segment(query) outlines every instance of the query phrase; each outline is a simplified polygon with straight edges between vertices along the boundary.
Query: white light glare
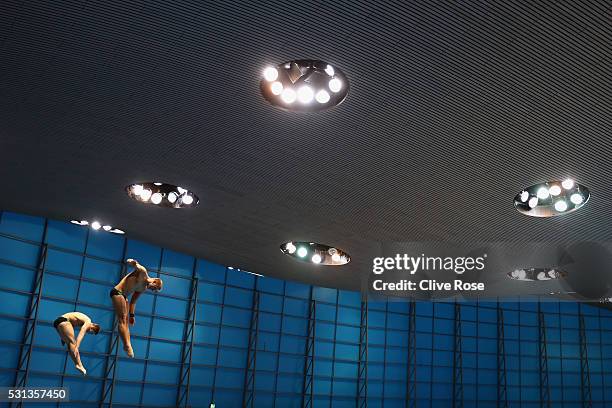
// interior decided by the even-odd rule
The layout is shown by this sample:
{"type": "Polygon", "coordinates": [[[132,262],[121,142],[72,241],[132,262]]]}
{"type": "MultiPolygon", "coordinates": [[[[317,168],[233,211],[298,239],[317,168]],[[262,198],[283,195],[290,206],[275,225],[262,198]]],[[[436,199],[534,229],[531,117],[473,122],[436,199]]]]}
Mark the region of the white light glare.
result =
{"type": "Polygon", "coordinates": [[[572,189],[574,185],[574,181],[571,179],[567,179],[562,182],[562,184],[563,188],[567,190],[572,189]]]}
{"type": "Polygon", "coordinates": [[[177,187],[177,190],[179,194],[183,194],[187,192],[187,190],[181,187],[177,187]]]}
{"type": "Polygon", "coordinates": [[[322,259],[320,255],[318,254],[316,254],[312,256],[312,262],[317,264],[321,262],[322,259]]]}
{"type": "Polygon", "coordinates": [[[338,253],[334,253],[332,256],[332,261],[335,262],[340,262],[341,258],[341,257],[338,253]]]}
{"type": "Polygon", "coordinates": [[[334,78],[329,81],[329,88],[332,92],[336,93],[340,91],[342,87],[342,83],[338,78],[334,78]]]}
{"type": "Polygon", "coordinates": [[[288,104],[294,103],[297,97],[295,90],[291,88],[285,88],[282,92],[281,97],[284,102],[288,104]]]}
{"type": "Polygon", "coordinates": [[[570,200],[573,204],[578,205],[580,205],[583,201],[584,199],[582,195],[578,193],[575,193],[570,196],[570,200]]]}
{"type": "Polygon", "coordinates": [[[558,185],[554,185],[550,187],[549,190],[550,195],[555,196],[559,195],[561,193],[561,189],[558,185]]]}
{"type": "Polygon", "coordinates": [[[322,104],[326,103],[330,100],[330,96],[328,92],[324,90],[319,90],[321,91],[318,91],[315,97],[315,98],[317,102],[322,104]]]}
{"type": "Polygon", "coordinates": [[[303,86],[298,89],[297,97],[300,103],[307,104],[311,102],[313,100],[314,94],[313,89],[308,86],[303,86]]]}
{"type": "Polygon", "coordinates": [[[176,202],[177,198],[177,194],[173,192],[170,192],[167,197],[168,201],[173,204],[176,202]]]}
{"type": "Polygon", "coordinates": [[[102,227],[104,231],[109,231],[113,228],[112,227],[108,225],[105,225],[102,227]]]}
{"type": "Polygon", "coordinates": [[[300,247],[297,251],[297,255],[302,258],[306,256],[308,252],[306,248],[302,247],[300,247]]]}
{"type": "Polygon", "coordinates": [[[557,211],[562,212],[567,210],[567,203],[563,200],[559,200],[561,201],[557,201],[554,206],[557,211]]]}
{"type": "Polygon", "coordinates": [[[520,269],[519,271],[518,269],[518,273],[517,275],[518,279],[522,280],[526,278],[526,271],[522,269],[520,269]]]}
{"type": "Polygon", "coordinates": [[[156,205],[161,203],[162,199],[162,194],[157,192],[153,194],[152,194],[151,198],[151,202],[156,205]]]}
{"type": "Polygon", "coordinates": [[[540,199],[545,199],[549,197],[549,192],[547,188],[545,187],[541,187],[538,191],[537,193],[537,197],[540,199]]]}
{"type": "Polygon", "coordinates": [[[182,200],[183,204],[187,205],[191,205],[193,202],[193,197],[190,195],[184,195],[182,198],[182,200]]]}
{"type": "Polygon", "coordinates": [[[325,72],[331,77],[333,77],[335,72],[333,67],[331,65],[327,65],[326,69],[325,67],[325,72]]]}
{"type": "Polygon", "coordinates": [[[521,191],[520,198],[521,202],[527,202],[527,201],[529,198],[529,193],[527,191],[523,191],[522,193],[521,191]]]}
{"type": "Polygon", "coordinates": [[[141,185],[134,185],[132,188],[133,194],[137,195],[137,196],[141,194],[143,190],[143,186],[141,185]]]}
{"type": "Polygon", "coordinates": [[[110,231],[112,233],[119,234],[123,234],[126,233],[122,230],[118,229],[114,229],[110,231]]]}
{"type": "Polygon", "coordinates": [[[265,80],[270,82],[275,81],[278,77],[278,72],[276,68],[272,67],[267,67],[264,71],[263,73],[265,80]]]}
{"type": "Polygon", "coordinates": [[[141,193],[140,196],[143,201],[147,201],[151,198],[152,192],[152,191],[148,189],[144,189],[141,193]]]}
{"type": "Polygon", "coordinates": [[[538,198],[536,197],[532,197],[531,199],[530,197],[528,204],[530,208],[535,208],[538,204],[538,198]]]}
{"type": "Polygon", "coordinates": [[[296,249],[295,245],[291,242],[290,242],[288,243],[287,243],[285,248],[289,254],[291,254],[295,253],[296,249]]]}
{"type": "Polygon", "coordinates": [[[97,221],[94,221],[93,223],[92,221],[91,228],[95,230],[99,230],[101,228],[101,224],[97,221]]]}
{"type": "Polygon", "coordinates": [[[281,94],[283,90],[283,86],[281,82],[275,81],[277,82],[273,82],[270,88],[272,93],[272,94],[277,95],[277,96],[281,94]]]}

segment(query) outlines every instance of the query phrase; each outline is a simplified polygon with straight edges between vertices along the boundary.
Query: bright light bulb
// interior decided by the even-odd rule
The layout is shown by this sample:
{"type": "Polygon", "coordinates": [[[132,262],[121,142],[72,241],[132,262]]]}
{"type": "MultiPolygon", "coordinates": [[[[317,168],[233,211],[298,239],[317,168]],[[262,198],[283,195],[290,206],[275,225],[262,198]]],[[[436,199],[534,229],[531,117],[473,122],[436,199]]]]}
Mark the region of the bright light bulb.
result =
{"type": "Polygon", "coordinates": [[[321,90],[317,92],[315,98],[317,102],[322,104],[326,103],[330,100],[330,96],[328,92],[324,90],[321,90]]]}
{"type": "Polygon", "coordinates": [[[178,197],[176,193],[172,192],[170,192],[167,197],[168,201],[173,204],[174,203],[175,203],[178,197]]]}
{"type": "Polygon", "coordinates": [[[321,262],[322,260],[321,256],[318,254],[314,254],[316,255],[313,255],[311,259],[312,259],[312,262],[317,264],[321,262]]]}
{"type": "Polygon", "coordinates": [[[549,192],[547,188],[545,187],[541,187],[537,192],[537,197],[540,199],[545,199],[549,197],[549,192]]]}
{"type": "Polygon", "coordinates": [[[163,183],[156,182],[152,183],[157,186],[161,186],[162,184],[163,183]]]}
{"type": "Polygon", "coordinates": [[[329,81],[329,88],[332,92],[336,93],[340,91],[342,87],[342,83],[338,78],[334,78],[329,81]]]}
{"type": "Polygon", "coordinates": [[[187,190],[181,187],[177,187],[177,192],[178,190],[179,195],[181,195],[187,192],[187,190]]]}
{"type": "Polygon", "coordinates": [[[578,205],[580,205],[584,200],[583,196],[582,195],[578,193],[575,193],[570,196],[570,200],[573,204],[578,205]]]}
{"type": "Polygon", "coordinates": [[[281,82],[275,81],[277,82],[273,82],[270,88],[272,93],[272,94],[277,95],[277,96],[281,94],[283,90],[283,86],[281,82]]]}
{"type": "Polygon", "coordinates": [[[537,197],[533,197],[529,199],[528,206],[531,208],[535,208],[538,204],[538,199],[537,197]]]}
{"type": "Polygon", "coordinates": [[[153,194],[152,194],[151,198],[151,202],[156,205],[161,203],[162,199],[162,194],[158,192],[157,192],[153,194]]]}
{"type": "Polygon", "coordinates": [[[519,274],[519,270],[514,270],[513,272],[512,270],[511,276],[515,278],[517,278],[519,274]]]}
{"type": "Polygon", "coordinates": [[[110,231],[111,233],[120,234],[124,234],[125,232],[119,229],[114,229],[110,231]]]}
{"type": "Polygon", "coordinates": [[[300,247],[297,251],[297,255],[302,258],[306,256],[308,252],[306,248],[302,247],[300,247]]]}
{"type": "Polygon", "coordinates": [[[537,274],[537,280],[548,280],[550,279],[543,270],[537,274]]]}
{"type": "Polygon", "coordinates": [[[91,228],[95,230],[99,230],[101,228],[101,224],[99,222],[95,221],[91,224],[91,228]]]}
{"type": "Polygon", "coordinates": [[[333,77],[335,72],[333,67],[331,65],[327,65],[326,69],[325,67],[325,72],[331,77],[333,77]]]}
{"type": "Polygon", "coordinates": [[[300,103],[306,104],[311,102],[313,100],[314,94],[313,89],[308,86],[303,86],[298,89],[297,97],[300,103]]]}
{"type": "Polygon", "coordinates": [[[263,73],[265,80],[270,82],[275,81],[278,77],[278,72],[276,68],[272,67],[267,67],[264,71],[263,73]]]}
{"type": "Polygon", "coordinates": [[[152,191],[148,189],[144,189],[141,193],[140,196],[143,201],[147,201],[151,198],[152,194],[152,191]]]}
{"type": "Polygon", "coordinates": [[[82,220],[81,223],[81,225],[88,225],[89,223],[88,221],[84,220],[82,220]]]}
{"type": "Polygon", "coordinates": [[[187,205],[191,205],[193,202],[193,197],[190,195],[184,195],[182,198],[182,200],[183,204],[187,205]]]}
{"type": "Polygon", "coordinates": [[[141,185],[135,185],[132,187],[132,191],[134,195],[139,195],[141,194],[143,190],[143,186],[141,185]]]}
{"type": "Polygon", "coordinates": [[[105,225],[102,227],[104,231],[109,231],[113,228],[112,227],[108,225],[105,225]]]}
{"type": "Polygon", "coordinates": [[[559,195],[561,193],[561,189],[558,185],[554,185],[550,187],[549,190],[550,195],[555,196],[559,195]]]}
{"type": "Polygon", "coordinates": [[[522,269],[520,269],[519,271],[518,269],[518,273],[517,275],[518,279],[522,280],[526,278],[526,271],[522,269]]]}
{"type": "Polygon", "coordinates": [[[563,200],[559,200],[561,201],[557,201],[554,206],[557,211],[562,212],[567,210],[567,203],[563,200]]]}
{"type": "Polygon", "coordinates": [[[333,262],[340,262],[341,258],[341,257],[338,253],[334,253],[331,258],[333,262]]]}
{"type": "Polygon", "coordinates": [[[523,191],[522,193],[521,191],[520,198],[521,202],[527,202],[527,201],[529,197],[529,193],[527,191],[523,191]]]}
{"type": "Polygon", "coordinates": [[[563,188],[567,190],[572,189],[574,185],[574,181],[571,179],[567,179],[562,182],[562,184],[563,188]]]}
{"type": "Polygon", "coordinates": [[[296,251],[296,247],[295,246],[292,242],[288,242],[290,243],[287,243],[285,248],[289,254],[292,254],[296,251]]]}
{"type": "Polygon", "coordinates": [[[70,222],[77,225],[81,225],[81,222],[80,221],[72,220],[70,222]]]}
{"type": "Polygon", "coordinates": [[[282,92],[281,97],[284,102],[288,104],[294,103],[297,97],[295,90],[291,88],[285,88],[282,92]]]}

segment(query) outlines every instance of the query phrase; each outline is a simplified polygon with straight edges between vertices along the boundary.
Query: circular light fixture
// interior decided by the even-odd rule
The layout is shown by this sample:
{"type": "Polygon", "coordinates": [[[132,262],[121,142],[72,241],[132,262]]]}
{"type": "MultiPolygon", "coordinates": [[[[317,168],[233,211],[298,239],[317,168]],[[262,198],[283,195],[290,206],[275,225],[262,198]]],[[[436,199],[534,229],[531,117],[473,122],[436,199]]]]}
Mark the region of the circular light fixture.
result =
{"type": "Polygon", "coordinates": [[[128,185],[125,189],[129,197],[137,201],[145,203],[151,203],[160,207],[177,208],[184,208],[193,207],[199,203],[199,198],[192,192],[181,187],[164,183],[145,182],[128,185]]]}
{"type": "Polygon", "coordinates": [[[515,196],[514,201],[514,205],[517,210],[526,215],[537,217],[550,217],[569,213],[575,211],[583,206],[590,199],[590,192],[586,187],[571,180],[571,178],[563,181],[556,180],[538,184],[526,188],[515,196]]]}
{"type": "Polygon", "coordinates": [[[282,244],[280,248],[283,253],[303,262],[325,265],[330,265],[337,266],[347,264],[350,260],[350,256],[345,252],[337,248],[312,242],[297,242],[293,241],[282,244]]]}
{"type": "Polygon", "coordinates": [[[317,60],[294,60],[280,64],[275,67],[268,67],[264,71],[260,86],[263,97],[273,105],[282,109],[303,112],[310,112],[326,110],[342,103],[348,94],[349,87],[348,80],[341,70],[325,62],[317,60]],[[312,104],[313,98],[318,103],[312,104]]]}
{"type": "Polygon", "coordinates": [[[91,223],[91,228],[95,230],[99,230],[101,228],[101,224],[97,221],[95,221],[91,223]]]}
{"type": "Polygon", "coordinates": [[[107,231],[111,231],[112,227],[108,225],[104,225],[102,228],[103,230],[109,232],[107,231]]]}
{"type": "Polygon", "coordinates": [[[566,277],[567,273],[558,269],[554,268],[527,268],[523,269],[517,269],[506,274],[509,279],[523,281],[546,281],[554,279],[560,279],[566,277]]]}
{"type": "Polygon", "coordinates": [[[95,221],[90,223],[86,220],[76,221],[78,220],[71,220],[70,223],[81,226],[90,226],[93,230],[97,231],[104,230],[102,231],[118,234],[124,234],[124,231],[102,223],[98,221],[95,221]]]}

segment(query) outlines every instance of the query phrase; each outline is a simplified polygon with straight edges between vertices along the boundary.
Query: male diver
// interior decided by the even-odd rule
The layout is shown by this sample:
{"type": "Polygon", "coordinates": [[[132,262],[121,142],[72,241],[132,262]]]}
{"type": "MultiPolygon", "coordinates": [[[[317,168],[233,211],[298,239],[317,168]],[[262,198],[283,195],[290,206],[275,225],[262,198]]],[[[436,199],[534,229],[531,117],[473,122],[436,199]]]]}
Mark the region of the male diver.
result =
{"type": "Polygon", "coordinates": [[[141,266],[135,259],[129,259],[125,262],[135,269],[127,275],[110,291],[110,295],[115,312],[117,317],[119,334],[123,344],[123,349],[130,358],[134,358],[134,353],[131,345],[128,321],[130,326],[135,324],[135,307],[137,300],[144,291],[148,289],[155,291],[161,290],[163,283],[161,279],[157,278],[150,278],[145,267],[141,266]],[[128,298],[131,294],[131,298],[128,304],[128,298]]]}
{"type": "Polygon", "coordinates": [[[75,365],[75,368],[84,375],[86,375],[86,370],[81,361],[80,357],[79,348],[85,334],[90,333],[96,335],[100,332],[100,327],[97,323],[92,323],[91,319],[85,314],[76,311],[72,312],[66,313],[56,319],[53,324],[59,335],[63,346],[66,343],[69,354],[75,365]],[[75,340],[74,329],[80,327],[79,333],[75,340]]]}

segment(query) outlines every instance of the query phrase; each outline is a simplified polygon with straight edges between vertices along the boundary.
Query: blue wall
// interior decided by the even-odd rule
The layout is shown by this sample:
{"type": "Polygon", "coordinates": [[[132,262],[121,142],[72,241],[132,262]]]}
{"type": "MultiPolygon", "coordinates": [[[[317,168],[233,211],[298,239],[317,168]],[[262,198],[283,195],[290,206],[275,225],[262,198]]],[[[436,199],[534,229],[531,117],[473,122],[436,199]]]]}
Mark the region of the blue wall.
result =
{"type": "MultiPolygon", "coordinates": [[[[122,258],[136,257],[153,274],[164,278],[165,288],[159,295],[145,294],[139,301],[132,337],[136,358],[132,360],[119,355],[113,406],[175,406],[183,336],[188,311],[190,284],[193,274],[199,278],[199,297],[191,382],[191,405],[207,408],[213,393],[218,408],[241,406],[254,290],[260,293],[260,330],[258,342],[255,407],[300,407],[311,286],[256,276],[137,241],[67,223],[5,212],[0,217],[0,356],[0,387],[13,384],[41,242],[49,244],[41,307],[32,357],[29,385],[71,387],[71,399],[93,404],[100,398],[113,314],[107,292],[119,280],[122,258]],[[104,330],[97,336],[88,335],[80,348],[89,375],[82,378],[74,368],[50,323],[59,315],[77,309],[101,324],[104,330]]],[[[579,327],[579,312],[584,316],[594,406],[603,407],[612,400],[612,312],[576,303],[543,302],[540,306],[545,313],[550,387],[553,406],[581,407],[579,327]]],[[[314,407],[355,407],[360,326],[360,294],[315,286],[312,295],[317,300],[316,321],[314,407]]],[[[369,301],[368,407],[405,407],[409,330],[409,303],[398,301],[369,301]]],[[[451,406],[453,387],[454,303],[416,302],[416,395],[418,408],[451,406]]],[[[461,303],[461,335],[463,354],[463,383],[465,406],[493,407],[497,406],[497,307],[495,303],[461,303]]],[[[508,395],[510,406],[539,407],[538,303],[503,302],[508,395]]]]}

